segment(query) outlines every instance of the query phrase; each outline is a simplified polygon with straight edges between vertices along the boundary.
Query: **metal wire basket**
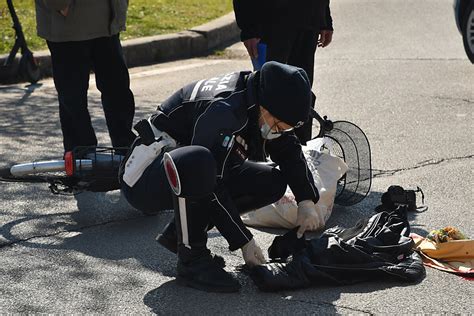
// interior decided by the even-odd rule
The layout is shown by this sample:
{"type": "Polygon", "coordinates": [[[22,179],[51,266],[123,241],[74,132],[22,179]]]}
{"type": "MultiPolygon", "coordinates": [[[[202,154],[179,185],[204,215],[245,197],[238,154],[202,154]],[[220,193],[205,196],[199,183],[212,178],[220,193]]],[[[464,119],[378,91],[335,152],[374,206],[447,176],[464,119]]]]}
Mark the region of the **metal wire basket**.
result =
{"type": "Polygon", "coordinates": [[[91,165],[76,164],[74,174],[79,180],[78,185],[82,185],[83,188],[89,191],[98,192],[104,192],[121,188],[118,180],[119,168],[121,163],[128,148],[96,147],[76,147],[73,152],[74,159],[82,159],[79,161],[90,161],[91,165]]]}
{"type": "Polygon", "coordinates": [[[339,180],[336,193],[335,203],[340,205],[347,206],[357,204],[369,194],[372,180],[371,157],[370,145],[364,132],[356,125],[347,121],[335,121],[331,130],[325,132],[325,135],[329,140],[332,146],[332,153],[337,156],[343,159],[348,166],[348,170],[344,176],[339,180]]]}

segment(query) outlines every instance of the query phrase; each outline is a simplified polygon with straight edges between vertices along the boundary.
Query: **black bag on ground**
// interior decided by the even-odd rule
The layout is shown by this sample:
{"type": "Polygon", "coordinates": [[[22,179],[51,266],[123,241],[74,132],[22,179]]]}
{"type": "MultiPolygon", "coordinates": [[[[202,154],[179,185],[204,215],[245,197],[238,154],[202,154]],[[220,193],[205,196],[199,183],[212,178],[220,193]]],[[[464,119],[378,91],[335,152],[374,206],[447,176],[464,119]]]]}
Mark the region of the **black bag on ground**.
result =
{"type": "Polygon", "coordinates": [[[407,190],[400,186],[396,185],[391,185],[388,189],[381,197],[381,205],[377,206],[375,210],[376,212],[387,211],[394,211],[398,206],[403,205],[407,206],[407,211],[412,212],[423,212],[427,210],[427,205],[417,206],[416,193],[420,192],[422,199],[422,204],[424,204],[424,194],[420,187],[415,190],[407,190]]]}
{"type": "Polygon", "coordinates": [[[252,279],[261,291],[275,291],[302,288],[317,285],[341,285],[373,280],[384,280],[389,279],[410,282],[420,281],[426,273],[420,257],[412,250],[413,240],[409,238],[410,228],[406,217],[407,211],[407,205],[401,205],[391,212],[380,212],[367,219],[360,220],[354,227],[347,229],[336,227],[328,229],[319,237],[306,241],[305,247],[301,250],[301,243],[291,231],[283,237],[283,243],[281,237],[277,243],[272,244],[270,256],[273,260],[272,253],[277,253],[281,258],[283,254],[292,254],[285,262],[273,262],[253,268],[250,274],[252,279]],[[274,250],[282,245],[290,248],[274,250]]]}

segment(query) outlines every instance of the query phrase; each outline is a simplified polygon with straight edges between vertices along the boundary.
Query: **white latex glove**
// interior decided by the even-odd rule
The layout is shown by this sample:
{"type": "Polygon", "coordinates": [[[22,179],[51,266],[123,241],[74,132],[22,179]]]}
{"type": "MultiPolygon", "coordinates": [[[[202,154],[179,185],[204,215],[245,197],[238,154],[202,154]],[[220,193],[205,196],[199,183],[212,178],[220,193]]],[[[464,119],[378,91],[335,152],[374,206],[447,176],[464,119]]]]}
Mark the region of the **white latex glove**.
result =
{"type": "Polygon", "coordinates": [[[305,200],[298,203],[297,216],[297,221],[296,223],[299,228],[297,232],[297,238],[301,238],[306,230],[315,230],[319,228],[324,225],[324,221],[321,214],[317,212],[315,204],[312,200],[305,200]]]}
{"type": "Polygon", "coordinates": [[[258,265],[263,264],[266,262],[265,258],[261,249],[256,243],[253,237],[250,241],[241,248],[243,257],[246,264],[251,267],[258,265]]]}

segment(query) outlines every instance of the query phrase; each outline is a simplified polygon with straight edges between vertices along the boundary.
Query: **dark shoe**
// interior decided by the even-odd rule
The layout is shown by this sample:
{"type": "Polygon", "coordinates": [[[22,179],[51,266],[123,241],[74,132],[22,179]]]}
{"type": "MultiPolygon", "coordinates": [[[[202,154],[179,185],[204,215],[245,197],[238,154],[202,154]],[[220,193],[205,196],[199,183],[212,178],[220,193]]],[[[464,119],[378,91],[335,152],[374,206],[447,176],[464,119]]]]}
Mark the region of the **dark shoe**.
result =
{"type": "Polygon", "coordinates": [[[171,252],[176,254],[177,252],[177,233],[174,221],[167,224],[167,225],[161,234],[158,235],[156,239],[158,243],[164,247],[171,252]]]}
{"type": "MultiPolygon", "coordinates": [[[[156,241],[165,248],[171,252],[177,254],[177,233],[176,228],[174,222],[169,222],[166,226],[162,233],[156,237],[156,241]]],[[[220,256],[211,254],[213,260],[219,267],[224,268],[226,264],[224,259],[220,256]]]]}
{"type": "Polygon", "coordinates": [[[238,292],[241,286],[239,282],[229,273],[224,270],[216,261],[215,257],[222,258],[217,256],[212,256],[208,250],[203,255],[185,263],[181,260],[178,260],[177,271],[177,282],[182,285],[208,292],[214,292],[225,293],[238,292]]]}

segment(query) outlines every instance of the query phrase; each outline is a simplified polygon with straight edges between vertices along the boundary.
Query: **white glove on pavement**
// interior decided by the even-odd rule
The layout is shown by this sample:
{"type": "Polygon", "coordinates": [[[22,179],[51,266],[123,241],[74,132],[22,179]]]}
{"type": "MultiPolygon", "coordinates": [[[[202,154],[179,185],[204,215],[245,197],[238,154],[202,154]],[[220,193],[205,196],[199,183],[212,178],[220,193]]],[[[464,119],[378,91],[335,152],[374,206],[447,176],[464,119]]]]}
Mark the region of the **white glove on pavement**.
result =
{"type": "Polygon", "coordinates": [[[324,225],[324,220],[322,214],[319,212],[317,212],[315,203],[311,200],[305,200],[298,203],[297,217],[297,221],[296,223],[299,228],[297,232],[297,238],[301,238],[306,230],[316,230],[324,225]]]}
{"type": "Polygon", "coordinates": [[[256,243],[253,237],[250,241],[241,248],[243,257],[246,264],[251,267],[258,265],[263,264],[266,262],[265,258],[261,249],[256,243]]]}

